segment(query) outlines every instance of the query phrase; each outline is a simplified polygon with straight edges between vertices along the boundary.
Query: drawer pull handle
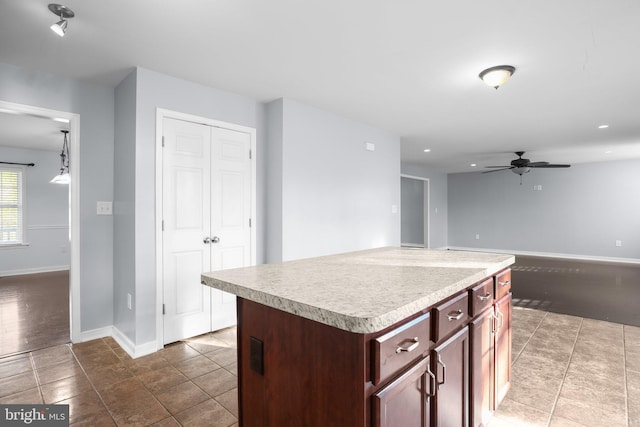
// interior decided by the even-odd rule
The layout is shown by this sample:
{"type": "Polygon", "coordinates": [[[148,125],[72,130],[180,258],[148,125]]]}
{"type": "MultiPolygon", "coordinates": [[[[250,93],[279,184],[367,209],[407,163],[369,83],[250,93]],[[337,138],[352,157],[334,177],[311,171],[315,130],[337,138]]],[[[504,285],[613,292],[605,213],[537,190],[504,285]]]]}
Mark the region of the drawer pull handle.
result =
{"type": "Polygon", "coordinates": [[[506,286],[511,285],[511,281],[509,280],[505,281],[499,281],[498,283],[502,286],[506,286]]]}
{"type": "Polygon", "coordinates": [[[448,320],[451,321],[456,320],[460,320],[463,316],[464,314],[462,310],[458,310],[455,312],[451,312],[448,314],[447,315],[448,320]]]}
{"type": "Polygon", "coordinates": [[[491,297],[491,293],[488,293],[483,296],[482,295],[478,295],[478,297],[480,300],[481,301],[485,301],[490,299],[491,297]]]}
{"type": "Polygon", "coordinates": [[[401,343],[412,343],[408,346],[404,347],[401,345],[397,347],[396,352],[398,354],[402,352],[410,352],[414,350],[418,347],[420,343],[419,342],[418,337],[413,337],[415,338],[405,340],[401,343]]]}

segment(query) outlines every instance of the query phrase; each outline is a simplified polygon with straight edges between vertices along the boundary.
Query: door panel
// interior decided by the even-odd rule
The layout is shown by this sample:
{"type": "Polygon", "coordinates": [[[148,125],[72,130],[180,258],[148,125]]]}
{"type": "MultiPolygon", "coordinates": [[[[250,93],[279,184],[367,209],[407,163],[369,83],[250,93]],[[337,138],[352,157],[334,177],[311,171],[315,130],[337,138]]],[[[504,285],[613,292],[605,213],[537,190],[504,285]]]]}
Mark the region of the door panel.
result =
{"type": "Polygon", "coordinates": [[[433,414],[435,422],[431,424],[440,427],[459,427],[468,425],[469,373],[469,334],[467,326],[433,350],[434,359],[433,364],[438,383],[433,414]]]}
{"type": "Polygon", "coordinates": [[[508,293],[496,303],[496,314],[498,317],[498,327],[495,344],[496,350],[496,358],[495,360],[496,366],[495,403],[496,407],[501,403],[510,387],[511,377],[511,363],[512,327],[511,323],[512,315],[512,308],[511,304],[512,298],[512,294],[508,293]]]}
{"type": "Polygon", "coordinates": [[[172,119],[164,119],[163,126],[164,134],[163,169],[163,252],[162,263],[163,267],[164,343],[170,343],[188,337],[208,332],[210,328],[210,317],[211,309],[210,288],[201,285],[200,273],[210,270],[211,246],[203,242],[203,238],[210,235],[210,206],[211,202],[210,151],[211,127],[172,119]]]}
{"type": "MultiPolygon", "coordinates": [[[[213,128],[212,167],[212,216],[211,221],[212,235],[218,237],[218,241],[212,244],[212,271],[250,265],[251,242],[249,221],[251,214],[251,161],[249,155],[251,144],[251,135],[243,132],[220,128],[213,128]]],[[[212,293],[212,330],[217,330],[235,324],[236,320],[235,301],[234,295],[220,291],[212,293]]]]}

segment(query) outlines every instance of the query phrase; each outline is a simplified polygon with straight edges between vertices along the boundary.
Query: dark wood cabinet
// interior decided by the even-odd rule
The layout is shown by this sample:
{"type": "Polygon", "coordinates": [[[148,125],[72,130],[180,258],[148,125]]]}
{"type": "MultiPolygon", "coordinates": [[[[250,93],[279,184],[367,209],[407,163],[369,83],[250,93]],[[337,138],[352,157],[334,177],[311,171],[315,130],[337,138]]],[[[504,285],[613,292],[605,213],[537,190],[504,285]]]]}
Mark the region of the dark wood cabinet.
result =
{"type": "Polygon", "coordinates": [[[509,390],[511,378],[511,319],[512,315],[511,306],[512,295],[509,291],[511,282],[504,284],[499,282],[510,280],[510,272],[504,272],[496,277],[496,285],[495,292],[496,296],[502,296],[496,302],[476,316],[470,323],[471,354],[470,359],[471,377],[470,381],[471,391],[470,426],[475,427],[485,426],[509,390]]]}
{"type": "Polygon", "coordinates": [[[478,427],[484,425],[509,389],[511,370],[511,299],[509,269],[463,290],[383,330],[370,334],[353,333],[238,297],[238,306],[239,424],[244,427],[285,426],[289,425],[313,427],[341,426],[384,427],[478,427]]]}
{"type": "Polygon", "coordinates": [[[430,427],[430,411],[431,397],[435,387],[435,377],[430,370],[430,357],[428,356],[419,361],[410,369],[381,390],[372,396],[373,410],[374,414],[373,425],[377,427],[430,427]]]}
{"type": "Polygon", "coordinates": [[[471,394],[470,425],[474,427],[485,426],[491,417],[495,406],[494,390],[495,366],[495,319],[493,305],[471,321],[470,326],[471,356],[471,376],[470,380],[471,394]]]}
{"type": "Polygon", "coordinates": [[[512,318],[512,308],[511,303],[513,294],[509,293],[497,301],[495,306],[497,327],[496,328],[495,353],[495,408],[501,403],[510,387],[511,381],[511,352],[512,330],[511,320],[512,318]]]}
{"type": "Polygon", "coordinates": [[[436,390],[432,405],[432,426],[443,427],[459,427],[468,425],[469,379],[469,337],[468,326],[464,328],[445,341],[434,348],[432,355],[432,365],[436,378],[436,390]]]}

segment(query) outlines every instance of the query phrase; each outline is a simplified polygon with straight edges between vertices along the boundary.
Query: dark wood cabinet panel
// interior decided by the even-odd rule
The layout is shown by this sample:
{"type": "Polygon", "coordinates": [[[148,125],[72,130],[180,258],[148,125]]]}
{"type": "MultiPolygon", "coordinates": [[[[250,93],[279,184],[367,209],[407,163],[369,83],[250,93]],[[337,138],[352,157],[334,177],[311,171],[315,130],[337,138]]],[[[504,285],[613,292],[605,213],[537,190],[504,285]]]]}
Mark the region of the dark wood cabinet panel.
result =
{"type": "Polygon", "coordinates": [[[378,427],[428,427],[430,423],[430,397],[435,386],[435,378],[430,371],[430,357],[428,356],[419,361],[410,369],[380,391],[372,395],[373,407],[373,426],[378,427]]]}
{"type": "Polygon", "coordinates": [[[495,303],[496,319],[497,327],[495,345],[495,406],[499,405],[504,398],[510,387],[511,379],[511,355],[512,327],[511,323],[512,315],[512,308],[511,303],[513,294],[509,293],[495,303]]]}
{"type": "Polygon", "coordinates": [[[469,393],[469,336],[468,327],[465,327],[450,338],[435,348],[432,354],[432,368],[436,376],[437,383],[435,397],[432,407],[432,426],[443,427],[459,427],[468,425],[469,393]]]}
{"type": "Polygon", "coordinates": [[[494,410],[495,355],[494,348],[495,336],[494,331],[495,323],[494,310],[492,306],[470,322],[470,342],[471,346],[470,365],[470,384],[471,392],[470,425],[476,427],[485,425],[491,417],[494,410]]]}

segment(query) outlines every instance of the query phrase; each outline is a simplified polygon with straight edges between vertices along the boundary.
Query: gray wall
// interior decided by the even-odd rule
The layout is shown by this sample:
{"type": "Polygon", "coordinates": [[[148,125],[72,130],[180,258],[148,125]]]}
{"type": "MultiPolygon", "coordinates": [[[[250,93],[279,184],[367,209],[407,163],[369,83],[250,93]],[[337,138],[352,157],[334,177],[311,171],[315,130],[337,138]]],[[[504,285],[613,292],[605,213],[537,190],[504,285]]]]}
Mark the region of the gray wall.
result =
{"type": "Polygon", "coordinates": [[[80,290],[81,328],[82,332],[113,325],[113,217],[96,215],[96,202],[113,200],[114,88],[86,83],[26,69],[7,64],[0,63],[0,100],[80,114],[80,176],[78,180],[80,187],[80,290]]]}
{"type": "MultiPolygon", "coordinates": [[[[137,346],[156,340],[156,276],[155,243],[155,200],[156,188],[155,177],[156,109],[161,108],[246,126],[257,128],[257,153],[264,152],[263,130],[258,126],[264,124],[263,106],[251,98],[211,88],[144,69],[138,67],[135,78],[135,141],[131,140],[130,113],[125,117],[118,116],[116,127],[123,132],[123,141],[115,146],[124,154],[116,153],[116,157],[125,156],[131,151],[130,144],[134,143],[135,161],[127,163],[128,174],[132,174],[133,181],[128,184],[134,187],[134,201],[130,200],[132,196],[121,184],[116,184],[116,197],[123,200],[134,203],[124,215],[118,226],[125,230],[134,230],[134,246],[130,249],[135,263],[129,264],[117,257],[115,269],[122,268],[126,270],[115,284],[118,305],[126,305],[122,297],[130,289],[135,289],[133,305],[135,318],[133,332],[136,336],[127,335],[137,346]],[[134,276],[134,286],[127,281],[134,276]]],[[[116,92],[123,95],[122,103],[131,108],[131,94],[134,90],[131,76],[121,83],[127,87],[117,87],[116,92]]],[[[258,162],[257,197],[261,204],[265,202],[264,191],[265,176],[264,162],[258,162]]],[[[258,230],[257,259],[259,263],[264,261],[264,226],[258,230]]],[[[264,205],[257,205],[259,222],[264,215],[264,205]]],[[[117,313],[122,307],[114,307],[117,313]]]]}
{"type": "Polygon", "coordinates": [[[409,164],[401,164],[402,174],[420,177],[429,179],[429,238],[430,248],[443,248],[448,246],[447,234],[448,232],[448,192],[447,175],[442,173],[432,171],[430,169],[409,164]]]}
{"type": "Polygon", "coordinates": [[[401,240],[402,244],[417,245],[424,245],[425,202],[425,180],[416,179],[401,177],[401,240]]]}
{"type": "MultiPolygon", "coordinates": [[[[267,108],[270,136],[282,135],[281,141],[269,141],[269,147],[281,145],[282,155],[281,165],[276,161],[270,163],[269,168],[282,166],[281,188],[276,180],[270,180],[268,192],[269,198],[282,205],[281,219],[282,231],[279,242],[273,242],[270,235],[270,245],[282,245],[282,261],[391,245],[399,245],[400,241],[400,151],[399,138],[386,132],[292,100],[284,99],[267,108]],[[375,143],[375,151],[366,151],[365,142],[375,143]],[[392,205],[396,206],[397,212],[392,214],[392,205]]],[[[279,173],[270,169],[270,176],[279,173]]]]}
{"type": "Polygon", "coordinates": [[[135,343],[135,318],[134,311],[127,308],[127,294],[135,295],[135,199],[136,137],[136,81],[137,71],[133,70],[116,88],[115,93],[114,190],[113,218],[114,224],[114,326],[135,343]]]}
{"type": "Polygon", "coordinates": [[[283,250],[282,243],[282,239],[283,225],[282,221],[283,207],[283,195],[282,193],[283,179],[283,101],[284,100],[280,99],[267,104],[265,109],[267,121],[267,141],[266,156],[268,160],[267,178],[268,198],[266,215],[267,229],[266,228],[267,257],[266,262],[270,263],[282,261],[283,250]]]}
{"type": "Polygon", "coordinates": [[[524,175],[522,186],[518,176],[508,171],[485,174],[475,173],[451,174],[448,181],[449,195],[449,245],[453,247],[464,247],[584,256],[640,259],[640,188],[638,174],[640,170],[640,160],[628,160],[574,165],[569,169],[536,170],[524,175]],[[622,247],[615,247],[615,240],[622,240],[622,247]],[[533,190],[534,186],[542,185],[542,191],[533,190]],[[476,234],[480,236],[479,240],[474,239],[476,234]]]}
{"type": "MultiPolygon", "coordinates": [[[[59,152],[8,147],[0,146],[0,160],[9,162],[28,163],[35,163],[34,167],[26,167],[23,181],[26,191],[24,203],[25,207],[25,241],[29,246],[0,248],[0,275],[5,275],[49,271],[69,268],[69,185],[50,184],[50,179],[59,172],[60,166],[59,152]]],[[[63,147],[61,138],[59,147],[63,147]]]]}

